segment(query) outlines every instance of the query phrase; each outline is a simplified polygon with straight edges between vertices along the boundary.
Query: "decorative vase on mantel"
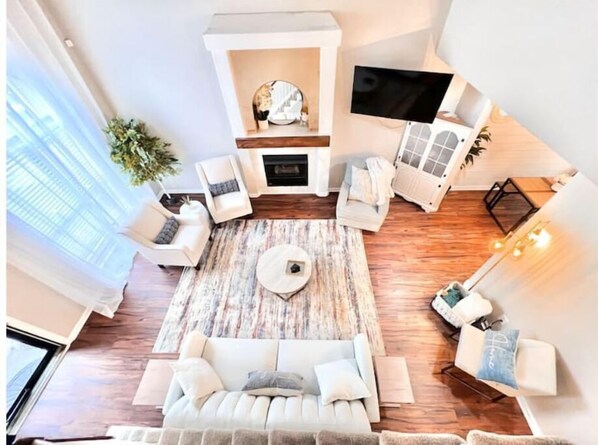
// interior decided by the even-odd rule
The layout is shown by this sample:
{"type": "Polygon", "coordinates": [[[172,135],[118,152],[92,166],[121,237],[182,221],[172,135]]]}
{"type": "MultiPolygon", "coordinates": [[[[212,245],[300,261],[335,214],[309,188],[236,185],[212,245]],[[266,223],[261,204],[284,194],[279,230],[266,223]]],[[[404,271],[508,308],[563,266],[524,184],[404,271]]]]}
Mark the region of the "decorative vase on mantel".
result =
{"type": "Polygon", "coordinates": [[[258,120],[258,126],[259,130],[267,130],[269,127],[269,121],[267,120],[258,120]]]}

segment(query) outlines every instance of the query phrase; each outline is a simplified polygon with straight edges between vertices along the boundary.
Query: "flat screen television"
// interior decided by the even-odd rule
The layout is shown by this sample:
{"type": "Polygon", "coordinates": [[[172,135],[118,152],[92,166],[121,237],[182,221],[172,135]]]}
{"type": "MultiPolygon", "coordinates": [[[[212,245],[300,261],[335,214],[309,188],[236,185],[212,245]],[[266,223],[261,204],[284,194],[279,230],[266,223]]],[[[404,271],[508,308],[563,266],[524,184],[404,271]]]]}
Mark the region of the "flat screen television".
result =
{"type": "Polygon", "coordinates": [[[401,70],[371,67],[355,66],[351,107],[351,113],[396,119],[429,123],[433,122],[453,76],[452,74],[430,72],[401,70]]]}

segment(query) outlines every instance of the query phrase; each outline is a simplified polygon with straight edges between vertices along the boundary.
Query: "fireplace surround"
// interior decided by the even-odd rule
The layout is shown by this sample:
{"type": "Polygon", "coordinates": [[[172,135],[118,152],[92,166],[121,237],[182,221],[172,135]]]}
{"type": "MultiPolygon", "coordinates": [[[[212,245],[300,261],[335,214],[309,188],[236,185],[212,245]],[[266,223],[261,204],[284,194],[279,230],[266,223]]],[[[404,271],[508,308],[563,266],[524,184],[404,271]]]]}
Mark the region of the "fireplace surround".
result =
{"type": "Polygon", "coordinates": [[[332,14],[326,11],[311,12],[283,12],[244,14],[215,14],[203,36],[206,48],[211,52],[242,169],[249,195],[254,198],[264,194],[314,194],[327,197],[330,168],[332,126],[333,118],[337,55],[342,33],[332,14]],[[297,85],[309,100],[308,126],[271,126],[266,130],[255,130],[254,116],[252,111],[253,95],[260,86],[273,79],[281,79],[297,85]],[[301,162],[295,162],[292,167],[287,163],[272,164],[269,155],[301,156],[301,162]],[[280,63],[280,55],[291,56],[291,63],[280,63]],[[298,72],[297,62],[304,55],[307,59],[298,72]]]}

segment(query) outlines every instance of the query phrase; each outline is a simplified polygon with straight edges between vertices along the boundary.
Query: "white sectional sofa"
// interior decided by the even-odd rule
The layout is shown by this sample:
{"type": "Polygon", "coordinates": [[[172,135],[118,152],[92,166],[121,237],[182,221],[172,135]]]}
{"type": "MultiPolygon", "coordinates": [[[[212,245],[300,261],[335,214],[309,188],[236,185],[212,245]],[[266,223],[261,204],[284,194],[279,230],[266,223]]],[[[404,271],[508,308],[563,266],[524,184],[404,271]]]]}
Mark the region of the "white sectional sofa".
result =
{"type": "Polygon", "coordinates": [[[207,337],[195,330],[186,337],[181,350],[180,360],[191,357],[200,357],[208,361],[219,375],[225,390],[216,392],[203,401],[194,403],[185,397],[177,380],[173,378],[163,409],[164,427],[194,429],[218,428],[225,429],[245,428],[256,429],[279,429],[309,431],[331,430],[349,432],[371,432],[370,423],[380,422],[380,416],[374,369],[367,337],[360,333],[352,341],[324,340],[283,340],[243,339],[207,337]],[[372,394],[369,398],[352,401],[337,401],[326,406],[322,405],[314,365],[341,359],[355,359],[361,376],[372,394]],[[256,370],[273,370],[295,372],[303,377],[305,385],[305,394],[297,397],[280,397],[252,396],[240,391],[248,379],[248,373],[256,370]]]}

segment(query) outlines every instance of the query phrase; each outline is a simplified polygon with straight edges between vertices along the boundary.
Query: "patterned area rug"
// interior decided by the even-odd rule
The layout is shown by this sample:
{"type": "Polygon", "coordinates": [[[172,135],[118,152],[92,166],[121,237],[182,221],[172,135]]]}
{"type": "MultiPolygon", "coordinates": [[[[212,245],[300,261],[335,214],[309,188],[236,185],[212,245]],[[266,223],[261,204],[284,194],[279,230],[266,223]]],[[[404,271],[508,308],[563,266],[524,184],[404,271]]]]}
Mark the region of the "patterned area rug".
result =
{"type": "Polygon", "coordinates": [[[200,330],[209,336],[247,338],[332,339],[351,339],[359,332],[367,333],[373,355],[384,355],[384,346],[381,334],[361,231],[338,225],[335,220],[233,220],[214,230],[214,239],[202,259],[202,270],[185,267],[157,339],[153,351],[163,353],[177,352],[186,333],[193,330],[200,330]],[[305,288],[286,302],[262,287],[256,280],[256,266],[260,255],[271,247],[280,244],[294,244],[304,249],[312,258],[312,274],[305,288]]]}

